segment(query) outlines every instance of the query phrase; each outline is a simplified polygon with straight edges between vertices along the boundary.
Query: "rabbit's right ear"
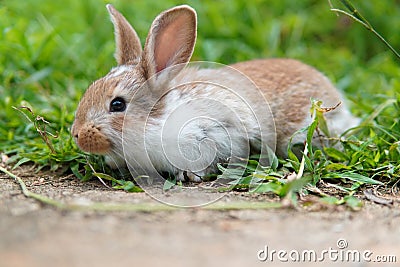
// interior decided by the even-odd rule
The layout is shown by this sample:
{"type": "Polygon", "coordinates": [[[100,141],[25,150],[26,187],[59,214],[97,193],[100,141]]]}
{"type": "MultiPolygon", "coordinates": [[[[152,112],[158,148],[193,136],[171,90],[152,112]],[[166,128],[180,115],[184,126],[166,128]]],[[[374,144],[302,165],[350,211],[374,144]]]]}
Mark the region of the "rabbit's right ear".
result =
{"type": "Polygon", "coordinates": [[[146,41],[142,61],[145,76],[148,80],[152,76],[168,67],[183,63],[188,63],[192,55],[196,39],[197,23],[196,11],[187,5],[182,5],[167,10],[158,15],[153,22],[146,41]]]}
{"type": "Polygon", "coordinates": [[[118,65],[122,65],[135,64],[139,62],[142,53],[142,49],[141,45],[140,40],[136,32],[122,14],[117,11],[111,4],[109,4],[106,6],[113,22],[115,31],[116,47],[115,57],[117,61],[118,65]]]}

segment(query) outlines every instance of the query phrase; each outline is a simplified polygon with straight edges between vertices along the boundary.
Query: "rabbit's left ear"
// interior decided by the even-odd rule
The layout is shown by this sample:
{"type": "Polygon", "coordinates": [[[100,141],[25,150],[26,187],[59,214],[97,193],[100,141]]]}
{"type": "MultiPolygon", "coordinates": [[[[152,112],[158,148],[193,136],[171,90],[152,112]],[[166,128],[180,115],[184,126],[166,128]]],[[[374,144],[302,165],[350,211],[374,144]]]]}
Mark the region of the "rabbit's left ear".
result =
{"type": "Polygon", "coordinates": [[[111,17],[111,19],[114,25],[115,32],[116,46],[115,57],[117,61],[118,65],[123,65],[134,64],[138,63],[142,53],[142,49],[141,45],[140,40],[136,32],[122,14],[117,11],[111,4],[109,4],[106,6],[111,17]]]}
{"type": "Polygon", "coordinates": [[[146,79],[170,66],[189,62],[195,46],[197,26],[197,19],[195,10],[186,5],[181,5],[167,10],[158,15],[153,22],[146,41],[142,60],[144,65],[143,68],[145,71],[146,79]]]}

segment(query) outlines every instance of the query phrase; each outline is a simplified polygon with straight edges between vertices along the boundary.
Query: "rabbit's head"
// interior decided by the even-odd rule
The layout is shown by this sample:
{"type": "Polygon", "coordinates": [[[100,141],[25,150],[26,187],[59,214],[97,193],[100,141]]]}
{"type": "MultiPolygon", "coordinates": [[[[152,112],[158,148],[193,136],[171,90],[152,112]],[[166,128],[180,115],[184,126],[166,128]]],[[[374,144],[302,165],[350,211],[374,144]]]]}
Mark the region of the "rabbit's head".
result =
{"type": "MultiPolygon", "coordinates": [[[[143,111],[149,108],[150,99],[154,93],[162,90],[162,83],[153,84],[145,82],[152,77],[157,79],[157,75],[169,67],[185,64],[190,60],[194,48],[196,37],[196,27],[197,21],[195,11],[187,5],[178,6],[165,11],[158,15],[152,24],[143,49],[136,32],[124,17],[111,5],[107,5],[115,30],[116,48],[115,57],[119,66],[112,69],[107,75],[92,83],[83,96],[78,106],[75,119],[72,128],[72,134],[81,150],[91,153],[122,157],[122,129],[124,124],[132,123],[131,127],[135,127],[135,121],[143,120],[143,111]],[[139,88],[146,84],[146,90],[140,89],[142,95],[135,97],[136,101],[131,102],[132,98],[137,92],[139,88]],[[134,106],[128,110],[131,114],[126,114],[128,104],[134,106]]],[[[177,71],[169,74],[168,79],[177,74],[177,71]]],[[[162,105],[157,108],[161,109],[162,105]]]]}

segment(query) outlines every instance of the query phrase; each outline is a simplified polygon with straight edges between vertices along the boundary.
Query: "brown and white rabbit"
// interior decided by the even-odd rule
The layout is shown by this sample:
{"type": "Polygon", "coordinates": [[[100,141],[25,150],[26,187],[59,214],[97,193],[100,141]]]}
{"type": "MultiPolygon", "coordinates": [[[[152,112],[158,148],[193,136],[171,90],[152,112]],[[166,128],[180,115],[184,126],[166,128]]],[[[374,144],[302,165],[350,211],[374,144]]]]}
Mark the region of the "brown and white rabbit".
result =
{"type": "MultiPolygon", "coordinates": [[[[115,28],[117,66],[89,87],[80,101],[72,128],[72,134],[81,150],[91,153],[105,155],[107,164],[114,168],[127,166],[137,174],[160,173],[166,172],[176,176],[179,181],[188,178],[193,181],[200,181],[202,176],[216,171],[216,164],[232,158],[247,158],[250,153],[263,153],[267,147],[276,150],[277,155],[285,155],[289,140],[294,133],[310,123],[310,98],[322,100],[325,106],[333,106],[342,101],[341,95],[325,76],[313,68],[298,61],[290,59],[263,59],[237,63],[219,68],[201,68],[188,64],[195,46],[197,21],[195,10],[186,5],[178,6],[165,11],[158,15],[152,24],[143,49],[137,34],[125,18],[111,5],[106,5],[115,28]]],[[[358,124],[358,119],[352,116],[344,104],[326,115],[330,132],[337,135],[358,124]]],[[[295,136],[293,142],[305,142],[304,134],[295,136]]]]}

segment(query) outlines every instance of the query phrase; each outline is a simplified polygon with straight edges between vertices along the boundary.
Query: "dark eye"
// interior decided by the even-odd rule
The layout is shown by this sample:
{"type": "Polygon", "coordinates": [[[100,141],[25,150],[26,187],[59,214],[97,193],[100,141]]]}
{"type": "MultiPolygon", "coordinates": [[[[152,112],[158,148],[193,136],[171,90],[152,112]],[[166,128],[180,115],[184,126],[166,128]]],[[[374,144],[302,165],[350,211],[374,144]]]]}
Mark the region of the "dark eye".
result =
{"type": "Polygon", "coordinates": [[[126,104],[124,99],[120,97],[117,97],[113,99],[110,104],[110,112],[121,112],[125,111],[126,107],[126,104]]]}

